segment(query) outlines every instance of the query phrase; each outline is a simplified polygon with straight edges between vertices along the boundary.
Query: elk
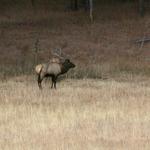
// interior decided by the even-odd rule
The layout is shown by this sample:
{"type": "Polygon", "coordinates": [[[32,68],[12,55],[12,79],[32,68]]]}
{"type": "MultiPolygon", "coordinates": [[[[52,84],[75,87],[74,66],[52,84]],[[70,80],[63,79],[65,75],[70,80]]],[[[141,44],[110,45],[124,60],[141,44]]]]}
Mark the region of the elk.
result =
{"type": "Polygon", "coordinates": [[[42,80],[46,77],[51,77],[52,81],[51,89],[52,88],[54,87],[56,90],[56,84],[58,76],[59,76],[68,72],[70,69],[75,67],[75,65],[68,59],[63,60],[59,57],[60,58],[56,57],[53,57],[55,58],[49,59],[51,60],[47,63],[40,64],[35,67],[35,72],[37,73],[38,77],[38,83],[39,89],[42,89],[42,84],[41,86],[42,80]]]}

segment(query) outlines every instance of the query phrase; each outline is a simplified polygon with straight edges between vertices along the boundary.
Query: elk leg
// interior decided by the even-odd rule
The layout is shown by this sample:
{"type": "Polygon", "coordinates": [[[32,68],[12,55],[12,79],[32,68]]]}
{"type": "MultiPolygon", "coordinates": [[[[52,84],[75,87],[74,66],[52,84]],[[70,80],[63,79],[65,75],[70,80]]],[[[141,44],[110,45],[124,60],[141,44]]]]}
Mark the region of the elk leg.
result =
{"type": "Polygon", "coordinates": [[[54,78],[56,77],[52,76],[52,81],[51,88],[53,88],[55,78],[54,80],[54,78]]]}
{"type": "Polygon", "coordinates": [[[57,76],[52,76],[52,83],[51,88],[55,87],[54,88],[56,89],[56,84],[57,76]]]}
{"type": "Polygon", "coordinates": [[[39,89],[43,89],[42,88],[41,84],[42,80],[39,74],[38,77],[38,83],[39,89]]]}
{"type": "Polygon", "coordinates": [[[57,75],[54,79],[54,87],[56,90],[56,85],[57,75]]]}
{"type": "Polygon", "coordinates": [[[39,89],[42,89],[42,85],[41,85],[43,78],[44,80],[44,76],[43,74],[41,78],[41,74],[39,74],[38,77],[38,83],[39,89]]]}

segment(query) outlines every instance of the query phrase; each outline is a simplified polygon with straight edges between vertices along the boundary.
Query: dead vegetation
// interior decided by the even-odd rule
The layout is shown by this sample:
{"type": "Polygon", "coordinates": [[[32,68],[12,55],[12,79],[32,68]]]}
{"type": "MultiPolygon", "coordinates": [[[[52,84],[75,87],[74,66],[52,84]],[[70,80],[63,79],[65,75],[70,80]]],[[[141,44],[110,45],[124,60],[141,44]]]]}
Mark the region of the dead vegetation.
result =
{"type": "Polygon", "coordinates": [[[40,92],[35,81],[33,81],[33,77],[26,77],[14,78],[10,80],[0,83],[0,124],[0,149],[12,150],[19,149],[21,150],[25,148],[28,149],[43,149],[47,150],[50,149],[54,150],[58,149],[67,150],[65,149],[74,150],[93,149],[104,150],[102,149],[114,150],[119,149],[124,150],[128,149],[133,150],[142,150],[140,149],[148,150],[150,145],[150,132],[149,128],[150,124],[149,116],[150,110],[149,104],[150,94],[150,85],[149,79],[145,78],[139,82],[138,76],[134,81],[132,77],[128,77],[128,82],[119,82],[112,80],[105,81],[99,80],[65,80],[64,82],[60,82],[58,90],[50,90],[50,85],[48,82],[43,92],[40,92]]]}
{"type": "Polygon", "coordinates": [[[150,82],[149,78],[150,74],[150,47],[149,43],[144,44],[141,49],[138,45],[133,43],[133,40],[149,36],[149,17],[148,13],[142,18],[139,17],[133,5],[126,4],[119,7],[117,6],[100,5],[96,11],[100,10],[104,13],[96,13],[93,24],[90,23],[83,11],[68,13],[61,8],[53,9],[46,8],[37,11],[36,13],[27,9],[10,9],[0,14],[0,90],[0,149],[13,150],[34,149],[57,150],[55,149],[68,150],[91,150],[95,149],[100,150],[149,150],[150,144],[150,121],[149,117],[150,111],[150,82]],[[36,81],[36,76],[33,75],[35,64],[48,61],[51,56],[51,50],[63,47],[63,51],[70,56],[77,67],[65,76],[72,79],[61,80],[58,90],[50,90],[50,83],[45,80],[44,89],[40,93],[36,81]]]}

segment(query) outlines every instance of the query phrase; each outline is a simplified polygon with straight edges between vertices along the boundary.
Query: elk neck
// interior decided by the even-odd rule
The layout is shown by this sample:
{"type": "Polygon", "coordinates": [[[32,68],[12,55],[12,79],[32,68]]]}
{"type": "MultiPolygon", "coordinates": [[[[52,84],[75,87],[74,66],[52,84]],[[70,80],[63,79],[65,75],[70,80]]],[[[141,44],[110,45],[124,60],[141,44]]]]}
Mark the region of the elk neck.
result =
{"type": "Polygon", "coordinates": [[[63,74],[67,72],[70,68],[68,65],[69,64],[63,63],[61,67],[61,74],[63,74]]]}

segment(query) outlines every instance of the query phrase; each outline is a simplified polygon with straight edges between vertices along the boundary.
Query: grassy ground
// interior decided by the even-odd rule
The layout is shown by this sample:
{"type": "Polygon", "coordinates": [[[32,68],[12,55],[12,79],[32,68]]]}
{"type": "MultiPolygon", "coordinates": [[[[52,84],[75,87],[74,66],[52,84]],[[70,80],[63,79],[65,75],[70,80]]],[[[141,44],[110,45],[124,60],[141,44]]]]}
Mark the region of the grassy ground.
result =
{"type": "Polygon", "coordinates": [[[43,83],[44,91],[39,91],[37,84],[32,77],[19,77],[0,82],[0,149],[13,150],[34,149],[38,150],[42,149],[65,150],[94,150],[92,149],[102,150],[106,149],[113,150],[148,150],[150,145],[150,132],[149,128],[150,124],[149,116],[150,110],[150,80],[145,77],[138,77],[126,76],[129,80],[125,82],[121,82],[113,80],[101,80],[85,79],[81,80],[71,79],[67,79],[58,83],[58,90],[51,90],[48,82],[43,83]]]}
{"type": "Polygon", "coordinates": [[[146,43],[141,47],[133,41],[139,38],[149,37],[150,28],[149,11],[142,19],[137,13],[137,8],[135,3],[128,3],[111,5],[105,4],[98,4],[94,6],[94,22],[91,24],[88,17],[88,13],[83,10],[76,12],[69,12],[64,9],[64,5],[42,5],[37,5],[34,11],[30,3],[22,7],[9,5],[9,8],[2,5],[0,11],[0,95],[0,149],[13,150],[39,150],[43,149],[48,150],[50,149],[55,150],[106,150],[149,150],[150,144],[150,121],[149,117],[150,109],[150,77],[150,44],[146,43]],[[51,50],[61,47],[66,55],[76,64],[76,68],[67,75],[70,79],[63,80],[58,84],[58,90],[51,90],[48,81],[45,82],[43,91],[39,91],[37,84],[33,75],[34,67],[37,63],[47,62],[51,56],[51,50]]]}

